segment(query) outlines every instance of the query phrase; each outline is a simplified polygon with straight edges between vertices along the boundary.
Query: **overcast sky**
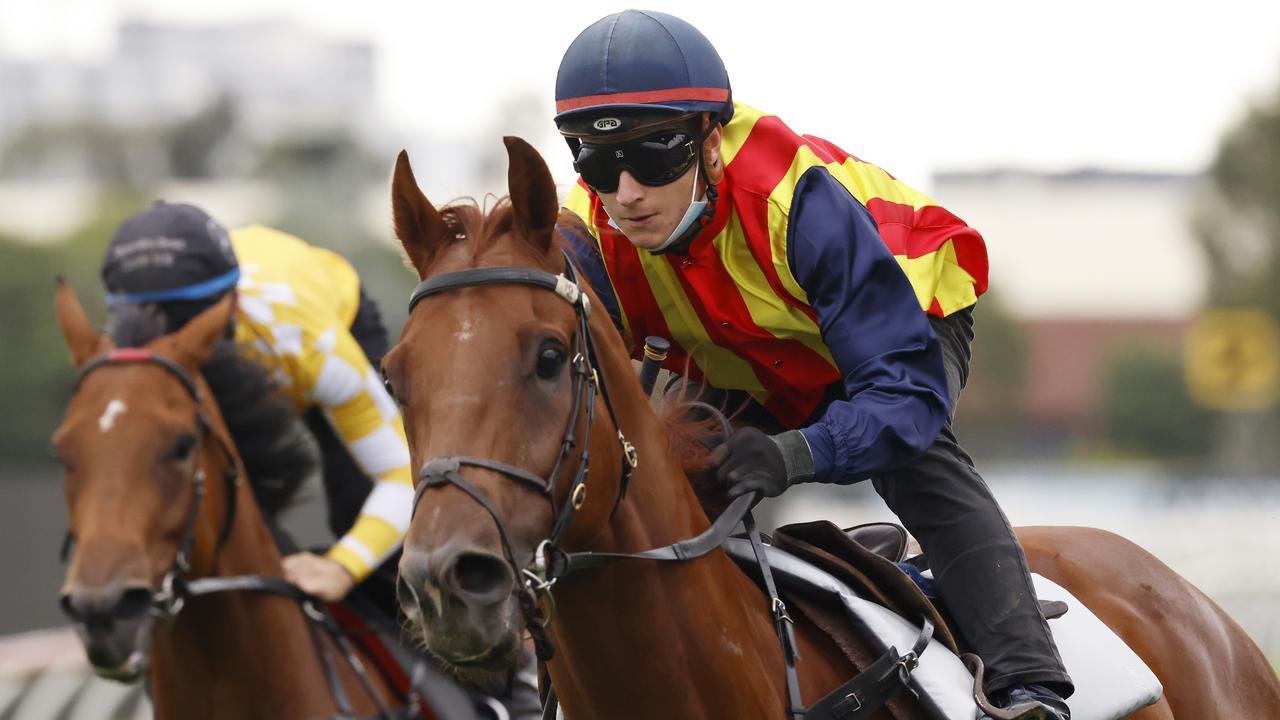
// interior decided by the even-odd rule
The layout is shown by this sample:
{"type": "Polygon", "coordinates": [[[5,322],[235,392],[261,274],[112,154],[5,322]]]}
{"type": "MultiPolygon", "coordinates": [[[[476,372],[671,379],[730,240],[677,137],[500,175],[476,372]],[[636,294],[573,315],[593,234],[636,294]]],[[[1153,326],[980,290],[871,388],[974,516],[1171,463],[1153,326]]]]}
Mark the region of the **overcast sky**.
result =
{"type": "MultiPolygon", "coordinates": [[[[679,14],[705,31],[724,57],[738,98],[782,116],[794,128],[830,138],[852,152],[909,178],[936,170],[1012,165],[1051,170],[1093,165],[1133,169],[1197,171],[1212,157],[1217,136],[1280,83],[1280,2],[1224,0],[1210,4],[1081,0],[1068,3],[1006,2],[851,2],[703,3],[650,1],[642,6],[679,14]]],[[[332,36],[370,38],[377,48],[378,95],[384,114],[406,131],[467,136],[528,126],[501,116],[505,100],[521,90],[542,96],[550,113],[555,71],[565,47],[590,21],[626,6],[599,2],[420,2],[265,0],[0,0],[0,52],[6,56],[87,59],[110,51],[115,21],[128,17],[197,22],[223,22],[262,17],[287,17],[332,36]]]]}

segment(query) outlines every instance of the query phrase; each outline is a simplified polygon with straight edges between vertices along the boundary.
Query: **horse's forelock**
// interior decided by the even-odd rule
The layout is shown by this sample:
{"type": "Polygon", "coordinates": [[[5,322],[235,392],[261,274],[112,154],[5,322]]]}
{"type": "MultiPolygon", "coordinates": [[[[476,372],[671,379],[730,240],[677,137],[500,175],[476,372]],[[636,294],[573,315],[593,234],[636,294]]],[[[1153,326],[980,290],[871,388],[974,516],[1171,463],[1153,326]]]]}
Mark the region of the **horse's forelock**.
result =
{"type": "Polygon", "coordinates": [[[517,241],[523,243],[538,260],[554,266],[559,246],[553,241],[550,252],[545,251],[535,240],[515,233],[514,210],[509,197],[499,197],[490,207],[484,208],[473,197],[456,200],[441,208],[440,212],[446,223],[456,229],[455,242],[467,242],[471,250],[472,260],[478,262],[483,255],[496,247],[504,237],[514,236],[517,241]]]}

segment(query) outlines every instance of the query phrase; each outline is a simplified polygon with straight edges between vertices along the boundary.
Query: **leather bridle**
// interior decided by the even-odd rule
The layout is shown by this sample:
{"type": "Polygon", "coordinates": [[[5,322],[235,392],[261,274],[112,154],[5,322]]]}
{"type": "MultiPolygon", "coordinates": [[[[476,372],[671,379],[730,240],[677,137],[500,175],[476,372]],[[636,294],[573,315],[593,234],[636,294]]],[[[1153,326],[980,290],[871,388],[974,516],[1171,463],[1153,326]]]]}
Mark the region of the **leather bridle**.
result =
{"type": "MultiPolygon", "coordinates": [[[[193,494],[184,526],[183,536],[173,564],[162,580],[160,589],[152,592],[151,613],[170,622],[180,613],[188,599],[230,592],[253,592],[281,596],[296,602],[302,611],[322,665],[330,691],[339,712],[335,717],[344,720],[358,720],[351,698],[344,685],[331,652],[321,641],[320,633],[327,635],[339,649],[342,658],[379,711],[373,718],[390,720],[418,717],[419,703],[426,700],[423,690],[425,664],[417,657],[411,672],[409,696],[402,708],[391,708],[382,699],[350,640],[323,602],[283,578],[260,575],[241,575],[187,579],[194,542],[196,521],[205,493],[206,473],[199,463],[192,478],[193,494]]],[[[80,369],[72,392],[77,391],[87,375],[106,366],[130,364],[150,364],[159,366],[176,378],[196,403],[197,442],[191,452],[198,452],[208,436],[215,438],[226,457],[227,469],[225,476],[228,508],[215,548],[215,553],[225,545],[235,524],[237,488],[242,475],[238,458],[228,441],[214,430],[203,408],[203,394],[192,376],[178,364],[147,349],[127,348],[113,350],[89,362],[80,369]]],[[[64,562],[74,539],[68,532],[61,551],[64,562]]]]}
{"type": "Polygon", "coordinates": [[[554,613],[554,601],[549,590],[569,569],[568,555],[559,547],[576,513],[585,503],[590,462],[590,432],[593,424],[597,394],[603,400],[622,451],[618,489],[613,507],[615,511],[627,492],[628,482],[639,460],[635,449],[623,433],[605,384],[601,380],[589,326],[591,307],[588,296],[577,283],[572,264],[566,254],[565,273],[557,275],[531,268],[509,266],[471,269],[434,276],[421,282],[410,296],[409,313],[426,297],[455,289],[493,285],[522,285],[550,290],[574,307],[577,328],[574,339],[574,353],[569,365],[572,376],[571,410],[555,462],[546,478],[498,460],[469,456],[437,456],[423,465],[413,503],[414,514],[427,488],[453,485],[475,500],[492,517],[498,530],[505,559],[520,582],[519,603],[541,660],[548,660],[554,653],[543,631],[554,613]],[[533,488],[548,499],[553,511],[553,525],[549,536],[536,547],[531,563],[523,567],[516,561],[506,524],[490,499],[460,475],[461,467],[472,467],[496,472],[533,488]],[[566,462],[581,444],[581,452],[576,470],[572,473],[564,500],[558,505],[556,499],[560,478],[566,462]],[[545,612],[539,603],[539,596],[547,598],[548,606],[545,612]]]}
{"type": "MultiPolygon", "coordinates": [[[[77,391],[89,374],[104,367],[132,364],[150,364],[160,367],[176,378],[196,403],[197,442],[190,452],[198,453],[210,435],[216,440],[225,457],[227,467],[224,476],[228,506],[215,548],[215,552],[225,545],[233,528],[236,514],[236,489],[241,477],[239,462],[227,440],[214,431],[203,406],[203,393],[191,375],[176,362],[143,348],[125,348],[112,350],[90,361],[79,370],[73,392],[77,391]]],[[[206,473],[198,461],[192,478],[193,488],[181,541],[172,565],[161,581],[161,588],[152,594],[152,610],[155,615],[171,619],[181,610],[187,596],[186,587],[195,537],[196,523],[206,490],[206,473]]],[[[69,531],[63,547],[64,560],[74,536],[69,531]]]]}

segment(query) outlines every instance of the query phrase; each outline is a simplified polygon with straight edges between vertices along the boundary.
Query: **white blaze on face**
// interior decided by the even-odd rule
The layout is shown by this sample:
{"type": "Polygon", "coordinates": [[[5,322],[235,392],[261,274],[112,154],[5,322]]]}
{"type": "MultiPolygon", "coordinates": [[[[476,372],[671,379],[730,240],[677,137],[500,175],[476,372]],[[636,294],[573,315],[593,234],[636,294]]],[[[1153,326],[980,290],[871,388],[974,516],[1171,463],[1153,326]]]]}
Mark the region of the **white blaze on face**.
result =
{"type": "Polygon", "coordinates": [[[463,343],[468,341],[474,337],[474,332],[473,323],[469,317],[463,319],[459,330],[455,334],[455,340],[460,343],[463,343]]]}
{"type": "Polygon", "coordinates": [[[126,411],[127,407],[124,402],[118,399],[113,399],[107,403],[103,413],[98,420],[98,424],[101,432],[106,433],[113,427],[116,417],[126,411]]]}

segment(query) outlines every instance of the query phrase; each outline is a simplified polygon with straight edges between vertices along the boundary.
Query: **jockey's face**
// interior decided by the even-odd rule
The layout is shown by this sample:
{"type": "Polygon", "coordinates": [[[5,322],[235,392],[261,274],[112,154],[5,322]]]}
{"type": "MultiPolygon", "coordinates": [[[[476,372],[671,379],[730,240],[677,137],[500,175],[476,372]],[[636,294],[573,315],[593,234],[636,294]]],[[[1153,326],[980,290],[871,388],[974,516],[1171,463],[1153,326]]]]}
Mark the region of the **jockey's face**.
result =
{"type": "Polygon", "coordinates": [[[642,185],[627,169],[620,172],[617,191],[611,193],[597,192],[607,212],[631,243],[642,249],[657,249],[666,241],[684,216],[691,202],[704,196],[707,185],[706,173],[710,172],[717,181],[722,174],[720,159],[721,128],[717,127],[708,136],[703,144],[702,169],[687,172],[672,182],[661,186],[642,185]]]}

